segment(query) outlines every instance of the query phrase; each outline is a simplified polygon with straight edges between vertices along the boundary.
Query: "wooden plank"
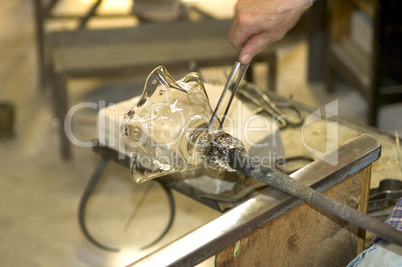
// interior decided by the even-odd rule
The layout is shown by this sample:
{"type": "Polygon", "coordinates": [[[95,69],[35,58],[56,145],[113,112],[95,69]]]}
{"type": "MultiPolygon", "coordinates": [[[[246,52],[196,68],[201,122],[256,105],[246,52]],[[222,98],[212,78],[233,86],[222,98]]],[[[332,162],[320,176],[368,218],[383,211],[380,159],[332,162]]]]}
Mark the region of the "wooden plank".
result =
{"type": "MultiPolygon", "coordinates": [[[[216,257],[216,266],[346,266],[357,254],[359,230],[353,225],[345,222],[334,216],[307,204],[305,204],[256,231],[220,253],[216,257]]],[[[356,208],[367,205],[367,195],[361,201],[361,184],[369,184],[370,174],[370,169],[367,167],[325,193],[327,195],[341,202],[356,208]]]]}
{"type": "MultiPolygon", "coordinates": [[[[363,170],[362,175],[363,175],[362,179],[361,188],[360,201],[359,210],[363,213],[367,214],[368,210],[368,204],[370,192],[370,187],[371,177],[372,165],[369,165],[368,167],[363,170]]],[[[357,254],[359,254],[365,249],[366,243],[366,231],[363,229],[359,228],[358,231],[358,237],[359,237],[357,245],[357,254]]]]}

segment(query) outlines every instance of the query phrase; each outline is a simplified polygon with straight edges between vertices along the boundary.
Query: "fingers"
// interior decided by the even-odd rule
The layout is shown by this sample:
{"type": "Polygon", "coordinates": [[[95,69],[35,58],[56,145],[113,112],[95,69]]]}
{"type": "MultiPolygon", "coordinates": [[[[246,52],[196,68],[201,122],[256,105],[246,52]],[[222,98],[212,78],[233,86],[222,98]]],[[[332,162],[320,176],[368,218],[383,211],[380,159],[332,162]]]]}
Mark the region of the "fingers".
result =
{"type": "Polygon", "coordinates": [[[243,47],[245,43],[249,40],[250,36],[252,36],[256,34],[256,30],[254,25],[250,25],[250,19],[248,18],[243,18],[244,16],[240,18],[236,17],[233,22],[233,24],[229,32],[228,37],[235,49],[240,51],[243,47]]]}
{"type": "Polygon", "coordinates": [[[283,34],[276,32],[275,33],[267,32],[262,31],[261,33],[255,34],[248,39],[244,44],[240,46],[242,48],[238,50],[242,52],[240,52],[240,54],[239,59],[242,64],[249,64],[252,59],[258,54],[264,50],[267,45],[282,38],[283,34]]]}
{"type": "Polygon", "coordinates": [[[259,33],[261,34],[254,35],[245,43],[242,50],[241,51],[239,61],[244,65],[249,64],[253,57],[259,53],[265,48],[267,44],[271,42],[269,38],[266,37],[268,36],[264,36],[264,33],[259,33]]]}
{"type": "Polygon", "coordinates": [[[266,45],[264,39],[262,32],[257,32],[262,30],[253,25],[250,26],[250,20],[244,19],[240,21],[235,19],[231,29],[228,34],[229,40],[232,44],[236,50],[241,51],[240,56],[240,60],[242,64],[248,64],[254,56],[263,50],[266,45]]]}
{"type": "Polygon", "coordinates": [[[238,0],[236,7],[236,12],[233,24],[228,36],[231,43],[240,52],[240,60],[242,64],[248,64],[254,56],[261,52],[267,45],[283,37],[289,29],[290,29],[296,24],[300,17],[309,5],[309,2],[305,0],[238,0]]]}
{"type": "Polygon", "coordinates": [[[233,23],[228,35],[230,41],[236,50],[241,51],[240,56],[240,60],[242,64],[246,64],[250,63],[251,59],[265,48],[266,45],[275,40],[271,39],[276,35],[274,33],[268,34],[271,28],[266,25],[267,24],[266,20],[262,19],[255,13],[247,11],[236,13],[233,23]]]}

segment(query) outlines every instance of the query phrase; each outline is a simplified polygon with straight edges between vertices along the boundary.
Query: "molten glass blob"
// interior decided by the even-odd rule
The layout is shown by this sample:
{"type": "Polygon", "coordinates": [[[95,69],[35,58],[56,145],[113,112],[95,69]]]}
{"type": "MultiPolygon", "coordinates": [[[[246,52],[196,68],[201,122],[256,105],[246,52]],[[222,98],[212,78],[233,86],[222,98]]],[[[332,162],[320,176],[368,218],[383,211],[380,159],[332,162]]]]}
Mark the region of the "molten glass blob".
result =
{"type": "MultiPolygon", "coordinates": [[[[132,157],[131,175],[134,180],[139,183],[158,177],[172,173],[204,166],[204,162],[200,156],[196,147],[201,136],[206,134],[205,129],[212,115],[212,110],[203,84],[198,73],[190,73],[180,80],[176,81],[170,76],[165,67],[160,66],[153,70],[148,77],[141,97],[134,107],[126,112],[121,128],[121,133],[129,142],[129,147],[132,157]]],[[[215,119],[211,129],[217,129],[219,120],[215,119]]]]}
{"type": "Polygon", "coordinates": [[[228,158],[229,150],[236,149],[245,150],[244,146],[240,140],[223,131],[215,131],[211,133],[206,133],[200,136],[197,146],[198,152],[201,159],[210,167],[214,169],[230,171],[236,171],[229,166],[229,160],[228,158]]]}

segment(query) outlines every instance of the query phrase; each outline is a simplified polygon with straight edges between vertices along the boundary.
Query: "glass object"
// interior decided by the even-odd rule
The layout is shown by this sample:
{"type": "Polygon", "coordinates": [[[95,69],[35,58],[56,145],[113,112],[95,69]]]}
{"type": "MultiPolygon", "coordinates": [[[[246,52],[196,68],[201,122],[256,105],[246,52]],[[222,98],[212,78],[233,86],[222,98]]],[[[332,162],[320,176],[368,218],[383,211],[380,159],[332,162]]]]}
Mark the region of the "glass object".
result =
{"type": "Polygon", "coordinates": [[[211,168],[220,170],[231,171],[236,171],[229,166],[229,158],[228,160],[229,151],[233,149],[245,150],[244,146],[240,140],[223,131],[219,130],[212,131],[214,132],[201,134],[197,144],[198,156],[211,168]]]}
{"type": "MultiPolygon", "coordinates": [[[[159,66],[150,73],[147,79],[142,96],[133,108],[129,109],[124,116],[121,128],[121,133],[129,142],[129,150],[131,154],[131,175],[134,180],[139,183],[158,177],[176,172],[205,166],[204,160],[199,155],[196,147],[199,137],[206,134],[205,129],[213,113],[203,84],[198,73],[192,72],[176,82],[163,66],[159,66]]],[[[216,119],[210,130],[218,129],[219,120],[216,119]]]]}

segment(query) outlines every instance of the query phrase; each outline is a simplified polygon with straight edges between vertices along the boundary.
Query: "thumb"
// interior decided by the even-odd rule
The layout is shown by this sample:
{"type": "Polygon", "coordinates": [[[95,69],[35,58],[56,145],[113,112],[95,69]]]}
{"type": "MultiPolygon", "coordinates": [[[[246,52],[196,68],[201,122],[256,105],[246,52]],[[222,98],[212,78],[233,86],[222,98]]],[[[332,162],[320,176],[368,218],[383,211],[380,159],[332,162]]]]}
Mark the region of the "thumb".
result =
{"type": "Polygon", "coordinates": [[[239,59],[242,64],[249,64],[253,58],[255,56],[262,51],[263,51],[266,46],[270,41],[269,38],[264,38],[264,34],[260,32],[260,34],[253,35],[244,45],[242,50],[240,54],[240,58],[239,59]]]}

